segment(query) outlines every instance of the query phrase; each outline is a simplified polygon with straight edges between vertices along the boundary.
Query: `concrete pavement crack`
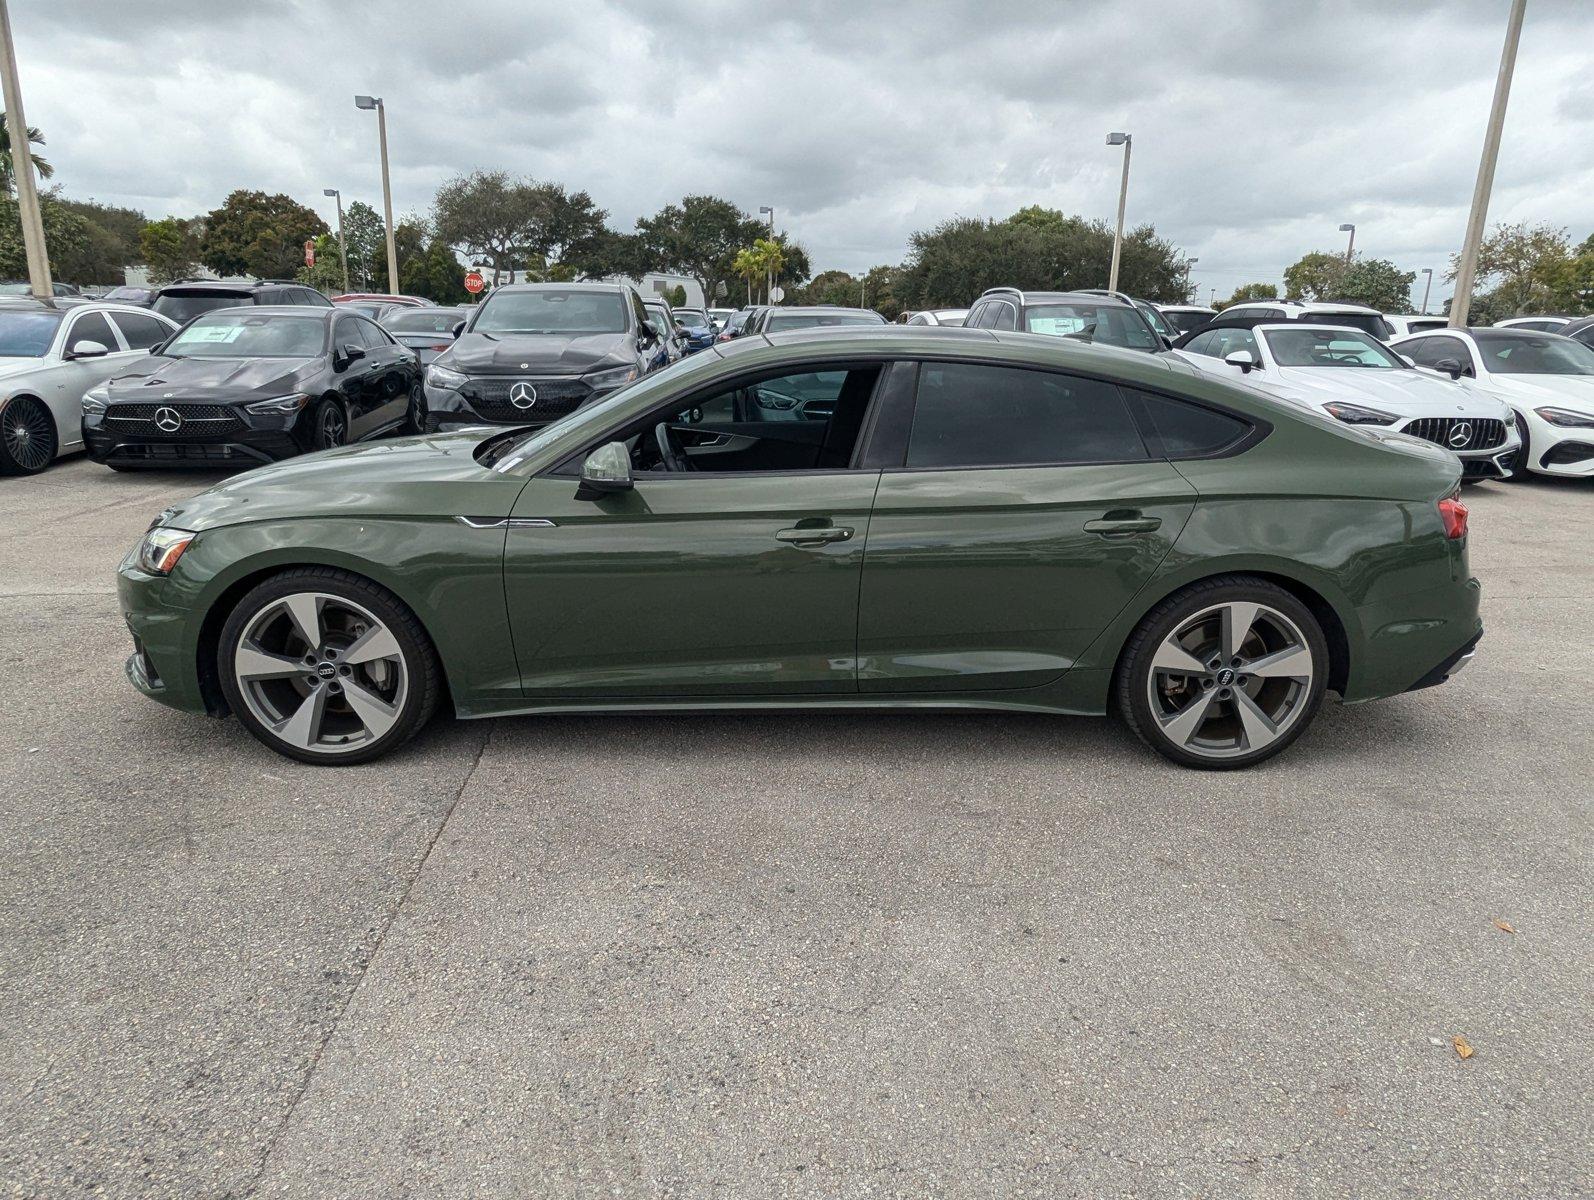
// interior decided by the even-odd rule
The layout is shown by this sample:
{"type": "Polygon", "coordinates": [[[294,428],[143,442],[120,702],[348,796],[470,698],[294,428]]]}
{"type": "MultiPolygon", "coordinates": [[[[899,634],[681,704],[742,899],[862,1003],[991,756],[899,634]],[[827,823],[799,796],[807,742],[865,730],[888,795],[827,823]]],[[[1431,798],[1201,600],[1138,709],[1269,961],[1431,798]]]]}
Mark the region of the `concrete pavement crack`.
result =
{"type": "Polygon", "coordinates": [[[308,1093],[325,1051],[376,963],[389,932],[406,905],[413,889],[478,768],[497,728],[497,721],[488,721],[488,728],[466,772],[444,811],[442,818],[405,883],[397,901],[388,912],[369,955],[359,974],[314,1050],[302,1081],[260,1156],[253,1175],[236,1194],[240,1199],[255,1195],[277,1149],[284,1137],[300,1104],[308,1093]]]}

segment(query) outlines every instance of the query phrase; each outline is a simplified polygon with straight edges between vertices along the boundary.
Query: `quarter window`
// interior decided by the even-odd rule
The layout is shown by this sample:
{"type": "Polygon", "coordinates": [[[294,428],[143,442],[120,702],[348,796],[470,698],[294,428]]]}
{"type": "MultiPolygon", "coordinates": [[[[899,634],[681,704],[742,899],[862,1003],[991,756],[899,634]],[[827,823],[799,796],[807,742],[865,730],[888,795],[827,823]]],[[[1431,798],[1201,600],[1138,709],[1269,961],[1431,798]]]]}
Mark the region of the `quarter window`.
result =
{"type": "Polygon", "coordinates": [[[1200,457],[1216,454],[1241,440],[1252,427],[1241,418],[1186,402],[1152,394],[1136,392],[1135,396],[1146,416],[1147,430],[1154,455],[1172,459],[1200,457]]]}
{"type": "Polygon", "coordinates": [[[1120,391],[1113,385],[1097,380],[1033,370],[965,364],[927,362],[922,364],[906,463],[909,468],[1036,465],[1142,460],[1149,456],[1120,391]]]}

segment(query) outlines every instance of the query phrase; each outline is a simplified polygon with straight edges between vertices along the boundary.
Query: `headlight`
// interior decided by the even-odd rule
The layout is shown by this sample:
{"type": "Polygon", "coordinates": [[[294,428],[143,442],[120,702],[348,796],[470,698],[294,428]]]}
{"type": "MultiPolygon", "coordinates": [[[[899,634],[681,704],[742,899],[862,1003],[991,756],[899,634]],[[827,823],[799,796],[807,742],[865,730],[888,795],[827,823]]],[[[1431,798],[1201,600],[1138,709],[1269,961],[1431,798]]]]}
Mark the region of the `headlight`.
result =
{"type": "Polygon", "coordinates": [[[148,530],[139,546],[138,561],[140,568],[150,574],[165,576],[170,574],[196,534],[185,530],[161,527],[148,530]]]}
{"type": "Polygon", "coordinates": [[[86,391],[82,398],[82,410],[85,415],[93,415],[105,413],[109,399],[107,386],[102,385],[86,391]]]}
{"type": "Polygon", "coordinates": [[[245,406],[246,411],[257,414],[289,414],[299,411],[308,403],[310,396],[305,393],[296,393],[250,403],[245,406]]]}
{"type": "Polygon", "coordinates": [[[615,388],[637,379],[638,369],[632,365],[586,374],[583,379],[595,390],[615,388]]]}
{"type": "Polygon", "coordinates": [[[1553,407],[1534,409],[1538,416],[1552,425],[1567,427],[1594,427],[1594,415],[1586,414],[1553,407]]]}
{"type": "Polygon", "coordinates": [[[1378,410],[1341,402],[1334,402],[1324,405],[1325,410],[1339,420],[1352,424],[1391,425],[1399,418],[1378,410]]]}
{"type": "Polygon", "coordinates": [[[426,378],[427,385],[446,390],[456,390],[465,384],[469,377],[462,373],[434,363],[427,367],[426,378]]]}

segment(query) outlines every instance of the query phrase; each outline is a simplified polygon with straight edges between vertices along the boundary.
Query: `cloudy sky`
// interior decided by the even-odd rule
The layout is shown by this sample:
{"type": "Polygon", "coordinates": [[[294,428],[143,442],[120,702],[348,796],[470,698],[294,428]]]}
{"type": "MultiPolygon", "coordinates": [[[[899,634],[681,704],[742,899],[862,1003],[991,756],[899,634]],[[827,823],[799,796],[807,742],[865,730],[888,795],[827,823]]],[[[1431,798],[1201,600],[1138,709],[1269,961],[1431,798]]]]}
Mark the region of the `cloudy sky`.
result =
{"type": "MultiPolygon", "coordinates": [[[[380,206],[374,115],[353,108],[356,92],[386,98],[397,212],[425,212],[439,183],[471,168],[503,169],[589,191],[620,229],[686,193],[715,192],[751,210],[773,203],[780,226],[805,244],[816,269],[900,262],[909,233],[953,215],[1002,216],[1031,203],[1110,220],[1116,201],[1120,154],[1102,144],[1109,129],[1134,133],[1129,222],[1149,222],[1200,261],[1193,274],[1203,298],[1251,280],[1273,280],[1305,250],[1342,247],[1341,222],[1356,222],[1358,250],[1440,275],[1463,233],[1509,0],[1152,3],[844,0],[788,3],[452,0],[9,0],[28,118],[48,136],[47,155],[68,195],[139,207],[151,216],[208,211],[235,187],[286,192],[333,217],[325,186],[380,206]]],[[[1581,239],[1594,229],[1594,1],[1529,0],[1490,220],[1553,221],[1581,239]]]]}

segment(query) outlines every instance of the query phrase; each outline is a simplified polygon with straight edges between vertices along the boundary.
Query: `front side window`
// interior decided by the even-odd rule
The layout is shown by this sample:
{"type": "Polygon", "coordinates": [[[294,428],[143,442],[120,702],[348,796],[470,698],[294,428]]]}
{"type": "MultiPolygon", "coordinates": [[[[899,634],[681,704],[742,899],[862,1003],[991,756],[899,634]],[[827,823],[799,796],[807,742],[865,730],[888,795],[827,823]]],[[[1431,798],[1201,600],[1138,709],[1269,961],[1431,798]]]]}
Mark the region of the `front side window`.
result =
{"type": "Polygon", "coordinates": [[[1487,370],[1501,374],[1541,374],[1587,376],[1594,375],[1594,350],[1575,339],[1560,337],[1527,337],[1478,333],[1475,339],[1487,370]]]}
{"type": "Polygon", "coordinates": [[[1093,304],[1071,302],[1028,306],[1025,311],[1025,327],[1028,332],[1064,337],[1096,344],[1143,350],[1160,350],[1160,344],[1152,330],[1133,307],[1121,304],[1093,304]]]}
{"type": "Polygon", "coordinates": [[[1248,351],[1260,363],[1260,355],[1256,337],[1251,329],[1243,327],[1222,327],[1207,330],[1193,338],[1184,349],[1192,353],[1222,359],[1237,351],[1248,351]]]}
{"type": "Polygon", "coordinates": [[[1280,367],[1312,367],[1394,369],[1402,368],[1403,364],[1379,342],[1367,334],[1343,331],[1273,328],[1262,333],[1274,360],[1280,367]]]}
{"type": "Polygon", "coordinates": [[[994,316],[990,324],[990,328],[998,330],[1017,330],[1017,310],[1010,304],[1001,302],[992,305],[994,316]]]}
{"type": "MultiPolygon", "coordinates": [[[[306,315],[259,315],[246,310],[221,312],[195,319],[166,346],[165,355],[181,358],[241,358],[250,357],[296,358],[317,356],[322,352],[325,322],[323,318],[306,315]]],[[[352,338],[339,331],[340,344],[352,338]]]]}
{"type": "Polygon", "coordinates": [[[130,348],[137,349],[146,349],[164,340],[171,332],[171,328],[152,316],[140,313],[125,313],[117,312],[113,319],[122,332],[130,348]]]}
{"type": "Polygon", "coordinates": [[[1098,380],[1034,370],[969,364],[924,362],[921,368],[906,463],[909,468],[992,467],[1145,460],[1148,453],[1118,387],[1098,380]]]}
{"type": "Polygon", "coordinates": [[[620,293],[573,290],[540,290],[523,292],[501,291],[494,293],[483,305],[472,327],[474,333],[587,335],[624,332],[628,329],[624,298],[620,293]]]}
{"type": "Polygon", "coordinates": [[[67,350],[71,351],[77,344],[85,340],[97,342],[114,354],[121,348],[104,315],[100,313],[89,313],[78,318],[69,330],[67,338],[67,350]]]}
{"type": "Polygon", "coordinates": [[[1407,353],[1418,365],[1432,369],[1439,369],[1439,363],[1449,360],[1462,366],[1466,374],[1472,374],[1471,360],[1465,345],[1458,337],[1437,336],[1420,339],[1416,342],[1403,345],[1400,349],[1407,353]]]}

